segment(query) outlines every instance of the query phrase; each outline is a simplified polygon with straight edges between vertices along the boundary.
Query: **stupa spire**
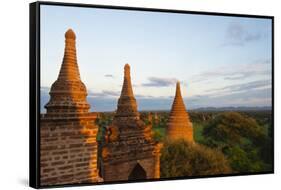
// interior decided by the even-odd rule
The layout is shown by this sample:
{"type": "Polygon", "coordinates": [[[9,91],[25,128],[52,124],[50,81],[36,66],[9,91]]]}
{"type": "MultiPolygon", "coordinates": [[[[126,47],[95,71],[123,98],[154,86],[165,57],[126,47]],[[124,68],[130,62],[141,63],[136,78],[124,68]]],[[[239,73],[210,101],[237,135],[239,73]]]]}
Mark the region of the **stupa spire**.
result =
{"type": "Polygon", "coordinates": [[[116,116],[114,117],[134,117],[138,118],[139,115],[137,111],[137,105],[136,100],[134,96],[131,82],[130,69],[129,63],[124,66],[124,77],[122,89],[120,97],[118,101],[116,116]]]}
{"type": "Polygon", "coordinates": [[[181,114],[186,113],[186,110],[183,99],[182,98],[180,84],[179,80],[176,84],[176,91],[174,100],[171,112],[172,114],[181,113],[181,114]]]}
{"type": "Polygon", "coordinates": [[[167,137],[172,140],[179,139],[184,139],[189,141],[193,141],[193,132],[192,123],[190,122],[188,113],[187,113],[181,93],[180,84],[181,83],[177,82],[175,96],[171,111],[169,117],[167,129],[167,137]]]}
{"type": "Polygon", "coordinates": [[[90,105],[88,104],[86,99],[87,93],[86,87],[80,79],[76,55],[75,41],[76,37],[74,31],[70,29],[65,33],[65,49],[63,61],[56,64],[61,64],[61,68],[57,79],[52,85],[50,91],[50,100],[45,106],[47,113],[40,115],[40,144],[39,142],[41,156],[39,161],[41,165],[40,176],[40,184],[44,186],[74,183],[89,183],[101,181],[98,170],[97,160],[98,144],[96,140],[97,139],[98,127],[95,123],[98,114],[89,111],[90,105]],[[77,160],[77,158],[72,150],[71,152],[72,146],[79,147],[79,157],[82,158],[77,160]],[[52,153],[57,152],[61,158],[67,158],[67,160],[57,162],[55,165],[53,161],[59,156],[52,153]],[[49,170],[50,165],[53,169],[49,170]],[[52,170],[56,170],[55,174],[52,170]],[[65,164],[67,161],[67,168],[65,164]]]}
{"type": "Polygon", "coordinates": [[[69,28],[65,34],[65,46],[63,62],[61,66],[60,72],[58,78],[60,80],[80,80],[80,75],[77,62],[76,49],[76,36],[73,30],[69,28]]]}
{"type": "Polygon", "coordinates": [[[78,66],[77,62],[76,49],[76,36],[73,30],[69,29],[65,34],[65,47],[63,60],[59,74],[57,79],[52,85],[50,92],[50,101],[44,106],[47,110],[47,114],[54,114],[77,113],[84,113],[89,111],[90,106],[86,100],[87,92],[86,88],[84,84],[80,79],[80,75],[78,66]]]}
{"type": "Polygon", "coordinates": [[[122,97],[126,96],[130,97],[134,97],[133,91],[132,88],[130,73],[130,68],[129,64],[125,64],[124,69],[124,76],[123,85],[122,89],[121,94],[122,97]]]}
{"type": "Polygon", "coordinates": [[[161,144],[154,141],[152,131],[152,124],[147,125],[141,120],[137,111],[137,104],[133,92],[131,81],[129,64],[124,65],[124,77],[122,89],[120,97],[118,100],[117,111],[111,125],[106,128],[106,133],[104,137],[105,142],[101,144],[101,171],[103,172],[102,176],[105,181],[113,181],[141,179],[160,178],[160,156],[161,144]],[[127,169],[117,171],[116,168],[124,168],[125,164],[127,169]],[[143,174],[138,174],[140,169],[143,174]]]}

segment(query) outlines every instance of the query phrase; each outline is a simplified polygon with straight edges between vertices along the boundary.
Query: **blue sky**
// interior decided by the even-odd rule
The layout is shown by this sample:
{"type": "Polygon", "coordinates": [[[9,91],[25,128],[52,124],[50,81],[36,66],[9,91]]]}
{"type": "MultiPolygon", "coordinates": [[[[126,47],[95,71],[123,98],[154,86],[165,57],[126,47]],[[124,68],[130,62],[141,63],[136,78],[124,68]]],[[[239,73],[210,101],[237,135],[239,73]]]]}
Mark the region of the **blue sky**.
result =
{"type": "Polygon", "coordinates": [[[140,110],[149,110],[170,109],[175,91],[175,84],[178,79],[181,83],[182,93],[187,109],[211,106],[217,107],[232,106],[271,106],[271,20],[265,19],[184,14],[102,9],[41,5],[41,76],[42,108],[48,99],[48,92],[51,85],[57,78],[64,52],[64,34],[67,29],[72,28],[76,34],[78,62],[81,78],[86,85],[89,93],[88,98],[94,111],[111,111],[116,109],[116,105],[120,92],[123,79],[123,65],[128,62],[131,66],[132,82],[140,110]]]}

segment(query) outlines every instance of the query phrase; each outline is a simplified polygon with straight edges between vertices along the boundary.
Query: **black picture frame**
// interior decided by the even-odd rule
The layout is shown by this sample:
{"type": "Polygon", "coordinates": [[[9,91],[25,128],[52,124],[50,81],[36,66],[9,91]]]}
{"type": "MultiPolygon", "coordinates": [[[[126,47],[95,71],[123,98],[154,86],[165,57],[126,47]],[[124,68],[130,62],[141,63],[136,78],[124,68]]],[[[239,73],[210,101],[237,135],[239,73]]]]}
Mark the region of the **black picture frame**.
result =
{"type": "Polygon", "coordinates": [[[131,7],[120,6],[98,5],[74,3],[53,2],[41,1],[40,1],[29,4],[29,26],[30,52],[29,56],[30,62],[29,68],[30,66],[29,95],[29,124],[30,122],[29,130],[29,185],[34,188],[59,187],[77,186],[111,184],[116,184],[138,182],[161,181],[200,178],[235,176],[251,175],[266,174],[270,174],[274,173],[274,16],[240,14],[228,13],[209,12],[193,11],[181,10],[161,9],[153,8],[131,7]],[[73,7],[95,8],[110,9],[123,10],[146,11],[150,12],[179,13],[200,15],[221,16],[241,17],[252,18],[261,18],[270,19],[272,24],[272,53],[271,57],[272,67],[272,108],[272,138],[273,142],[272,146],[272,171],[268,172],[257,172],[253,173],[251,172],[235,174],[215,175],[201,176],[183,177],[152,179],[133,181],[117,181],[93,183],[59,185],[43,186],[40,185],[40,162],[39,164],[40,156],[40,5],[64,6],[73,7]]]}

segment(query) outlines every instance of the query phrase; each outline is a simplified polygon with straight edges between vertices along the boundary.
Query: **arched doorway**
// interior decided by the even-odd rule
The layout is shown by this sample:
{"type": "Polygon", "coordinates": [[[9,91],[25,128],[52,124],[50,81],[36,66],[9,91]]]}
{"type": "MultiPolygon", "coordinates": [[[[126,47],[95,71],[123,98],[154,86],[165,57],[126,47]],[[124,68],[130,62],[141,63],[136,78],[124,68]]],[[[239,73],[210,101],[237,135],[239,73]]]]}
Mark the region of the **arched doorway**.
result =
{"type": "Polygon", "coordinates": [[[143,168],[138,162],[135,167],[133,169],[128,178],[128,180],[133,180],[146,179],[147,175],[146,176],[146,172],[143,168]]]}

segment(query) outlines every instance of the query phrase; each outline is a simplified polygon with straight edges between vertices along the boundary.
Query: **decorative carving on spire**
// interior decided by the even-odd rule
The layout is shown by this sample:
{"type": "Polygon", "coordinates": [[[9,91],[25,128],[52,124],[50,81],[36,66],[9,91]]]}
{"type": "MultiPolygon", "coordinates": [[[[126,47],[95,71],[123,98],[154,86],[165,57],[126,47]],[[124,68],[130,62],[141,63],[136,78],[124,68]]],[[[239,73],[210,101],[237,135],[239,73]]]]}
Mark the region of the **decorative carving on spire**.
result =
{"type": "Polygon", "coordinates": [[[168,139],[174,140],[177,139],[184,139],[188,141],[192,141],[193,143],[193,131],[192,124],[190,121],[189,116],[186,110],[183,99],[182,98],[180,87],[180,83],[178,82],[177,81],[175,97],[169,117],[167,128],[167,135],[168,139]]]}

